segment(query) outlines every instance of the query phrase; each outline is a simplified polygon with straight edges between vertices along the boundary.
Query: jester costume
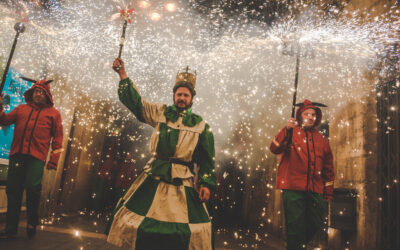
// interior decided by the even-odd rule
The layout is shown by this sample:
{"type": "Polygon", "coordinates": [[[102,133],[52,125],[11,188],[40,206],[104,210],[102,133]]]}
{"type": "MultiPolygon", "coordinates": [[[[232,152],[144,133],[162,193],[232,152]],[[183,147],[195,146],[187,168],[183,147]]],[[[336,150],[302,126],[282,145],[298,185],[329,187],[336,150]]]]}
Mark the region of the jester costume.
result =
{"type": "Polygon", "coordinates": [[[26,104],[21,104],[9,113],[5,114],[0,104],[0,126],[6,126],[14,124],[14,134],[10,152],[6,191],[7,195],[7,214],[5,234],[0,237],[17,234],[22,198],[24,189],[26,190],[27,216],[28,224],[34,227],[33,229],[27,229],[29,237],[35,234],[35,227],[39,224],[38,213],[41,192],[43,171],[49,151],[50,155],[46,168],[55,170],[62,151],[63,129],[60,113],[54,106],[49,84],[51,80],[47,81],[43,80],[37,81],[26,78],[22,78],[35,83],[32,87],[24,93],[26,104]],[[44,105],[33,102],[33,93],[36,89],[41,89],[45,95],[47,101],[44,105]]]}
{"type": "Polygon", "coordinates": [[[142,99],[142,98],[130,79],[120,80],[118,92],[121,102],[141,121],[146,123],[155,128],[150,141],[150,151],[152,156],[142,172],[123,196],[118,203],[111,220],[107,241],[118,246],[128,246],[132,249],[142,250],[169,249],[194,249],[203,250],[212,249],[212,231],[211,222],[205,204],[200,201],[194,184],[195,168],[198,169],[198,185],[208,187],[211,191],[216,189],[216,177],[214,167],[215,156],[213,135],[208,124],[199,116],[193,113],[190,108],[180,113],[175,105],[153,104],[142,99]]]}
{"type": "Polygon", "coordinates": [[[317,129],[322,119],[322,113],[316,104],[306,99],[300,106],[296,113],[296,118],[298,125],[293,128],[292,140],[288,148],[289,130],[285,127],[275,136],[270,146],[270,152],[281,155],[279,166],[276,179],[276,189],[283,189],[283,202],[285,214],[287,243],[287,250],[305,249],[308,243],[323,224],[325,208],[324,199],[333,199],[334,169],[333,158],[328,139],[323,136],[317,129]],[[314,109],[316,113],[316,119],[312,128],[306,128],[301,126],[302,122],[301,114],[308,109],[314,109]]]}

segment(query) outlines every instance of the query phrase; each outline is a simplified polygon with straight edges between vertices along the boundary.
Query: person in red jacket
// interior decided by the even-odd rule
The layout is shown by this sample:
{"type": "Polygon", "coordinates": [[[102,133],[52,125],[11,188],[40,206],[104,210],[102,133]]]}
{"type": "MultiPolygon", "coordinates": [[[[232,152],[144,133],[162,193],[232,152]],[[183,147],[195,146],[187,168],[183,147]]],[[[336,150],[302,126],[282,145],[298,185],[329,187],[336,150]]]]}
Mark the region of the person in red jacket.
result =
{"type": "Polygon", "coordinates": [[[23,79],[34,82],[34,85],[24,93],[26,104],[22,104],[18,106],[8,114],[3,111],[2,106],[3,99],[0,96],[0,126],[15,125],[13,138],[9,158],[9,165],[6,188],[7,198],[6,230],[0,234],[0,238],[11,238],[17,234],[18,224],[23,190],[26,189],[27,218],[28,216],[27,229],[28,237],[33,237],[36,232],[36,227],[38,223],[38,210],[41,192],[41,184],[43,171],[51,144],[51,151],[49,160],[45,168],[55,170],[62,150],[63,130],[60,112],[55,109],[50,89],[49,81],[42,80],[36,81],[25,78],[23,79]]]}
{"type": "Polygon", "coordinates": [[[303,103],[297,104],[299,107],[296,113],[296,119],[292,118],[288,120],[287,124],[274,138],[270,146],[270,151],[275,154],[281,154],[281,157],[277,174],[276,183],[276,189],[283,189],[283,201],[286,223],[287,245],[287,249],[305,249],[307,244],[313,237],[316,232],[322,227],[325,208],[324,200],[331,200],[333,197],[333,185],[334,177],[333,158],[328,139],[323,136],[316,128],[320,125],[322,117],[322,113],[319,107],[324,105],[305,100],[303,103]],[[290,133],[293,134],[290,140],[290,133]]]}

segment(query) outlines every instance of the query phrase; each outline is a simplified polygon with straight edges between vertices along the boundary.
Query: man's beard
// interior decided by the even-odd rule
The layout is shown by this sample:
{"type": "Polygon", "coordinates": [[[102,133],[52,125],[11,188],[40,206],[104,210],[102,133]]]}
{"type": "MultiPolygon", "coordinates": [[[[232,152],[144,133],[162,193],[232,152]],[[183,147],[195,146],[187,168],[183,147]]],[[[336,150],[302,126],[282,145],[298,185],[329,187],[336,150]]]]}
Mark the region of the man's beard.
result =
{"type": "Polygon", "coordinates": [[[183,101],[179,101],[181,102],[177,102],[175,105],[177,108],[179,112],[181,112],[185,110],[186,110],[192,106],[192,103],[188,104],[187,104],[183,101]],[[185,107],[181,107],[177,105],[180,103],[184,103],[185,105],[185,107]]]}

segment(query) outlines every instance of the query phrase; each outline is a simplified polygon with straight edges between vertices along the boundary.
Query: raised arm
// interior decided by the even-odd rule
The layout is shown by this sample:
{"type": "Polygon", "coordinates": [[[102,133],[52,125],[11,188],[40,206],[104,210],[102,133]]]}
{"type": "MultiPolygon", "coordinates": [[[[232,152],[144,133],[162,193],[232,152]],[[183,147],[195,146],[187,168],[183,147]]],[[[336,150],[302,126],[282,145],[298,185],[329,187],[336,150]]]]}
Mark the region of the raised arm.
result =
{"type": "Polygon", "coordinates": [[[131,80],[127,76],[124,65],[122,59],[116,58],[113,64],[113,68],[119,75],[121,80],[119,84],[118,93],[120,101],[137,117],[137,119],[150,125],[155,127],[163,113],[166,105],[162,104],[154,104],[143,99],[131,80]]]}

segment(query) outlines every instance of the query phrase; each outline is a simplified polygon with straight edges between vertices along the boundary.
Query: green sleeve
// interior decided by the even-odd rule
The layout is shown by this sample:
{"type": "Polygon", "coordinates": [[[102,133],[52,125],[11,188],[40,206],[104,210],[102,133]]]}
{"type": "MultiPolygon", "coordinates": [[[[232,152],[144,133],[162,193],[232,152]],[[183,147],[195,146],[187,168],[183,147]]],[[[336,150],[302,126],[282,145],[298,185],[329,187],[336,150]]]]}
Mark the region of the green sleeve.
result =
{"type": "Polygon", "coordinates": [[[215,157],[214,138],[212,133],[208,124],[206,124],[205,128],[199,137],[199,142],[197,146],[193,156],[194,160],[200,167],[198,173],[199,181],[199,185],[205,186],[212,190],[216,191],[217,182],[216,184],[215,161],[215,157]]]}
{"type": "Polygon", "coordinates": [[[152,103],[147,101],[143,99],[129,78],[120,81],[118,92],[119,98],[124,105],[136,116],[139,121],[146,123],[153,127],[155,127],[161,120],[165,120],[164,111],[167,105],[160,103],[152,103]]]}
{"type": "Polygon", "coordinates": [[[133,86],[133,85],[132,81],[128,78],[125,79],[120,81],[119,84],[118,93],[120,101],[137,117],[137,119],[141,121],[141,122],[145,122],[143,115],[143,110],[142,99],[138,91],[133,86]]]}

